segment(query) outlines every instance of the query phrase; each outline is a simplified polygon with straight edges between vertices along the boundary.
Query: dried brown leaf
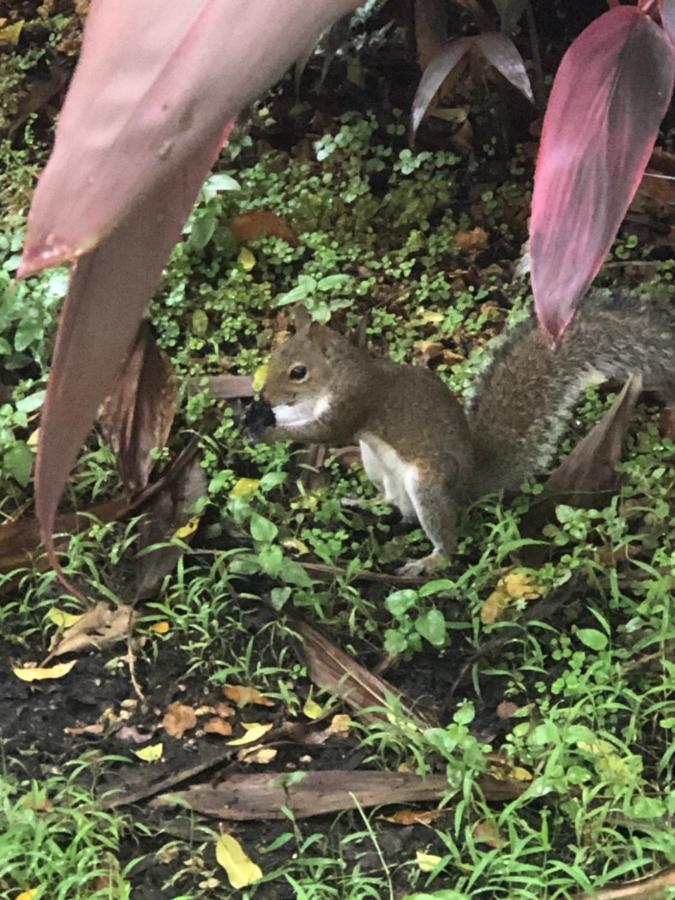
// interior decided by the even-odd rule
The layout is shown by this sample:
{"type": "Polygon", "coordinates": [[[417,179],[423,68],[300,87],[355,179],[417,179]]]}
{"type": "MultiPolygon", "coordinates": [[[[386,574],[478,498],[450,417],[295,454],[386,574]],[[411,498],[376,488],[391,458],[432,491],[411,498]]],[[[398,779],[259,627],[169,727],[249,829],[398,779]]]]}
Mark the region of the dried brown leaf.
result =
{"type": "Polygon", "coordinates": [[[414,704],[397,689],[383,679],[367,670],[347,654],[329,641],[310,625],[302,621],[295,621],[294,626],[302,638],[302,650],[308,669],[309,676],[316,686],[340,698],[358,712],[364,722],[378,722],[388,718],[387,710],[392,699],[396,700],[403,712],[411,721],[425,727],[433,722],[432,716],[424,716],[418,708],[413,712],[414,704]]]}
{"type": "Polygon", "coordinates": [[[224,685],[223,690],[226,697],[236,703],[239,708],[242,708],[249,704],[259,705],[267,707],[271,707],[275,705],[273,701],[266,697],[254,688],[241,685],[224,685]]]}
{"type": "Polygon", "coordinates": [[[151,454],[152,448],[165,446],[174,417],[178,386],[171,363],[165,353],[158,348],[149,324],[146,320],[141,323],[135,342],[117,377],[113,391],[103,404],[99,414],[99,423],[104,436],[116,454],[121,477],[127,489],[132,493],[145,487],[154,464],[151,454]]]}
{"type": "Polygon", "coordinates": [[[101,601],[79,618],[76,623],[66,630],[51,648],[49,658],[93,648],[100,649],[119,641],[126,640],[132,632],[137,615],[136,611],[130,606],[126,605],[113,609],[105,601],[101,601]]]}
{"type": "Polygon", "coordinates": [[[169,705],[161,723],[161,727],[170,735],[177,738],[181,738],[185,732],[197,726],[197,718],[194,709],[190,706],[183,704],[178,701],[175,701],[169,705]]]}
{"type": "Polygon", "coordinates": [[[233,728],[231,724],[218,717],[213,717],[205,722],[203,726],[203,732],[210,734],[219,734],[223,736],[231,736],[233,728]]]}
{"type": "Polygon", "coordinates": [[[274,237],[284,240],[292,246],[299,246],[299,241],[297,232],[283,217],[271,211],[259,210],[252,210],[237,215],[232,221],[229,226],[236,239],[241,242],[249,242],[258,237],[274,237]]]}
{"type": "Polygon", "coordinates": [[[445,810],[434,809],[430,810],[402,809],[389,816],[384,816],[378,817],[385,821],[402,826],[421,825],[428,825],[445,813],[445,810]]]}

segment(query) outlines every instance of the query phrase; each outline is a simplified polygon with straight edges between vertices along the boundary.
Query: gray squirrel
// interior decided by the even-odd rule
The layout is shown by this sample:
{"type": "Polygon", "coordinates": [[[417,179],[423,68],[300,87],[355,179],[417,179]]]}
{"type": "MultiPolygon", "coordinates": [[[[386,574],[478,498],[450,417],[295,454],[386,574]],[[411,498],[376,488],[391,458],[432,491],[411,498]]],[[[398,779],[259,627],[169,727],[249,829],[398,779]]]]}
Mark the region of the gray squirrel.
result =
{"type": "Polygon", "coordinates": [[[553,350],[534,319],[518,324],[499,341],[490,362],[478,380],[466,410],[443,382],[430,370],[372,356],[364,346],[315,321],[302,306],[295,311],[295,334],[273,350],[261,400],[248,417],[249,431],[264,441],[287,440],[333,444],[359,442],[366,475],[407,518],[417,519],[435,549],[429,556],[407,563],[400,572],[409,576],[429,571],[453,553],[457,539],[457,509],[486,494],[515,489],[548,463],[575,402],[585,387],[607,379],[622,382],[632,373],[641,372],[645,388],[658,391],[667,402],[675,401],[675,307],[664,303],[643,301],[624,291],[608,296],[596,291],[586,297],[557,347],[553,350]]]}

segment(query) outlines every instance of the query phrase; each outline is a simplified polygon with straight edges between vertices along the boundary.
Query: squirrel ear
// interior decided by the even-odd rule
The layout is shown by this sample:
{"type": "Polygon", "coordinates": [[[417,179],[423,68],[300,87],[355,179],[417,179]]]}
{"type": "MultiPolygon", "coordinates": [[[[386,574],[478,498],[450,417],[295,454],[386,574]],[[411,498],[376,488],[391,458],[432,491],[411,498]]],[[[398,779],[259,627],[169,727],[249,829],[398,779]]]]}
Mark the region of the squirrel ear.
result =
{"type": "Polygon", "coordinates": [[[293,320],[296,334],[306,334],[309,330],[312,324],[312,320],[309,312],[303,304],[297,304],[293,310],[293,320]]]}

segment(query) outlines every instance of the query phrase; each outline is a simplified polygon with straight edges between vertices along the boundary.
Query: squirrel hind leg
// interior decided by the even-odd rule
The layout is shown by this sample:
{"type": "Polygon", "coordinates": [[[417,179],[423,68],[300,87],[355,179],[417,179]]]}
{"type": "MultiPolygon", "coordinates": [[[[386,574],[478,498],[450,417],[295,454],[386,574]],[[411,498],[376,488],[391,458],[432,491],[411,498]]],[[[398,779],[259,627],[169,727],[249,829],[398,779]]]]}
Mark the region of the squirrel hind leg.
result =
{"type": "Polygon", "coordinates": [[[398,572],[403,575],[419,575],[432,571],[442,565],[455,551],[457,540],[457,502],[445,478],[435,474],[417,472],[416,477],[410,479],[406,485],[408,497],[414,508],[418,521],[434,548],[430,555],[419,560],[408,561],[398,572]]]}

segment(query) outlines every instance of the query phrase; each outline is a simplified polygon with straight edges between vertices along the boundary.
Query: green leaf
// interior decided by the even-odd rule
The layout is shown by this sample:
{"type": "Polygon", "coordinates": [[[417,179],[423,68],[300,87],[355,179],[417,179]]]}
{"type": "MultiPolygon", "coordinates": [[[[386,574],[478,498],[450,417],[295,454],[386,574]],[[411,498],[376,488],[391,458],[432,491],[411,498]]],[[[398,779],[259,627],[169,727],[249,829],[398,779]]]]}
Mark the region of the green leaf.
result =
{"type": "Polygon", "coordinates": [[[279,575],[285,582],[300,587],[311,588],[313,584],[312,580],[303,567],[298,563],[292,560],[285,559],[279,575]]]}
{"type": "Polygon", "coordinates": [[[419,634],[435,647],[443,647],[446,641],[446,622],[441,612],[437,609],[433,608],[418,618],[415,624],[416,629],[419,634]]]}
{"type": "Polygon", "coordinates": [[[14,341],[15,351],[22,352],[43,336],[43,328],[42,323],[31,317],[22,319],[16,331],[14,341]]]}
{"type": "Polygon", "coordinates": [[[192,321],[191,325],[193,334],[200,337],[205,335],[208,333],[209,325],[209,321],[208,316],[205,311],[201,309],[194,310],[192,317],[192,321]]]}
{"type": "Polygon", "coordinates": [[[12,348],[9,342],[4,338],[0,336],[0,355],[6,355],[12,353],[12,348]]]}
{"type": "Polygon", "coordinates": [[[408,642],[405,636],[400,631],[393,629],[387,629],[385,632],[384,646],[387,653],[395,655],[405,652],[408,648],[408,642]]]}
{"type": "Polygon", "coordinates": [[[404,589],[396,591],[389,595],[385,601],[385,605],[389,612],[396,618],[400,618],[417,602],[418,596],[417,591],[410,589],[404,589]]]}
{"type": "Polygon", "coordinates": [[[217,220],[214,214],[210,213],[195,217],[192,224],[189,241],[191,247],[197,250],[201,250],[209,243],[216,229],[217,220]]]}
{"type": "Polygon", "coordinates": [[[579,640],[587,647],[596,651],[602,651],[607,647],[608,643],[607,635],[597,629],[587,628],[585,629],[579,629],[576,633],[579,640]]]}
{"type": "Polygon", "coordinates": [[[666,812],[666,808],[663,802],[657,798],[653,798],[642,796],[638,796],[632,804],[630,814],[635,817],[641,819],[657,818],[663,816],[666,812]]]}
{"type": "Polygon", "coordinates": [[[240,191],[240,185],[235,179],[225,173],[216,173],[207,179],[202,189],[206,195],[210,194],[214,194],[226,191],[240,191]]]}
{"type": "Polygon", "coordinates": [[[3,468],[5,472],[15,479],[22,487],[26,487],[31,478],[33,463],[33,454],[29,446],[24,441],[18,441],[4,454],[3,461],[3,468]]]}
{"type": "Polygon", "coordinates": [[[42,406],[46,394],[46,390],[40,390],[21,399],[16,402],[16,407],[20,412],[27,413],[33,412],[42,406]]]}
{"type": "Polygon", "coordinates": [[[276,545],[267,545],[259,549],[258,556],[261,566],[264,572],[272,577],[276,577],[280,573],[284,559],[282,549],[276,545]]]}
{"type": "Polygon", "coordinates": [[[250,533],[254,540],[260,542],[269,543],[274,540],[278,533],[278,529],[276,525],[268,519],[259,514],[254,512],[251,517],[250,524],[250,533]]]}
{"type": "Polygon", "coordinates": [[[436,579],[426,583],[419,588],[418,593],[420,598],[443,592],[447,592],[454,591],[456,587],[455,582],[449,579],[436,579]]]}
{"type": "Polygon", "coordinates": [[[474,706],[471,702],[465,701],[455,712],[453,716],[454,722],[461,725],[466,725],[473,721],[475,714],[475,710],[474,706]]]}

